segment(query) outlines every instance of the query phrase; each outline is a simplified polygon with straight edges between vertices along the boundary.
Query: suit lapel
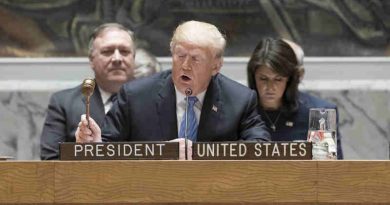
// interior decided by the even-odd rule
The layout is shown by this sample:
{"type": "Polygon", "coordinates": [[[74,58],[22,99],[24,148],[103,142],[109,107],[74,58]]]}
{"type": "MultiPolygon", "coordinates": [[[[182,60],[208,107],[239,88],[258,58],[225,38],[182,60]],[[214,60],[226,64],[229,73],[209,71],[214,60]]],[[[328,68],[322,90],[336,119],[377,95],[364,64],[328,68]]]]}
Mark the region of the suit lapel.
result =
{"type": "Polygon", "coordinates": [[[223,113],[223,109],[220,97],[221,96],[218,81],[218,74],[212,78],[208,87],[204,100],[202,108],[200,120],[198,128],[198,132],[197,141],[208,141],[212,140],[212,137],[216,137],[217,132],[219,123],[221,119],[221,113],[223,113]]]}
{"type": "Polygon", "coordinates": [[[176,103],[176,96],[174,87],[171,76],[170,74],[166,79],[161,81],[160,86],[160,90],[158,94],[158,98],[156,102],[156,106],[158,119],[160,126],[160,133],[162,133],[162,139],[169,140],[178,138],[177,127],[176,103]]]}

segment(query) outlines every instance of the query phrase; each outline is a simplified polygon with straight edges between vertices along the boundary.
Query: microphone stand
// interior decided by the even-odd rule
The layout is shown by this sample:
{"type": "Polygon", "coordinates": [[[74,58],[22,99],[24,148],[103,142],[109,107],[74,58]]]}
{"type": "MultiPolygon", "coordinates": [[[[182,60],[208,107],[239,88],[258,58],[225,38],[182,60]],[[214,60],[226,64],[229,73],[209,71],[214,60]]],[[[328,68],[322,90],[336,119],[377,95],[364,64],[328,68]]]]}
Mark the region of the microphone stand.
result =
{"type": "Polygon", "coordinates": [[[188,148],[188,138],[187,134],[188,120],[188,96],[186,96],[186,100],[185,113],[185,128],[184,132],[185,142],[185,160],[188,160],[187,152],[188,148]]]}
{"type": "Polygon", "coordinates": [[[188,124],[188,106],[189,102],[188,101],[188,97],[192,94],[192,90],[189,88],[188,87],[185,91],[186,97],[185,115],[185,128],[184,132],[185,144],[185,160],[188,160],[188,153],[187,155],[188,147],[188,138],[187,134],[188,124]]]}

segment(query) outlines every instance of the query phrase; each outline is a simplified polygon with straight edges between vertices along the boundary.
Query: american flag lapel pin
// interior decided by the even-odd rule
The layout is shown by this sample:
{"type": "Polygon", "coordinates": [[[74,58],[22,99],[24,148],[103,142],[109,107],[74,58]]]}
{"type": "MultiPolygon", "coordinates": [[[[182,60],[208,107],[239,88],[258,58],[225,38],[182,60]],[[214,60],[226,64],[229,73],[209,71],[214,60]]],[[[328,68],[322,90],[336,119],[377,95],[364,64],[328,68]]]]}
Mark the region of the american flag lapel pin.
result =
{"type": "Polygon", "coordinates": [[[289,121],[286,121],[286,126],[291,127],[293,127],[293,122],[289,121]]]}
{"type": "Polygon", "coordinates": [[[217,112],[218,110],[218,109],[214,104],[212,107],[212,111],[217,112]]]}

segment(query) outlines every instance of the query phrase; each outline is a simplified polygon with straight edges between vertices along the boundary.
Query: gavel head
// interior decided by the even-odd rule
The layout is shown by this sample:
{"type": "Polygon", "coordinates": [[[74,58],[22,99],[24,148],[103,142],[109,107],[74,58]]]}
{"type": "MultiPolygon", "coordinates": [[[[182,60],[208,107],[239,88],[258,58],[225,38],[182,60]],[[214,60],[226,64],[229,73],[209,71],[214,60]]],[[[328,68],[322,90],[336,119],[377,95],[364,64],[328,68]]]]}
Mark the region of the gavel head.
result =
{"type": "Polygon", "coordinates": [[[82,84],[82,93],[85,97],[89,97],[93,94],[95,86],[95,80],[90,78],[87,78],[86,80],[85,78],[82,84]]]}

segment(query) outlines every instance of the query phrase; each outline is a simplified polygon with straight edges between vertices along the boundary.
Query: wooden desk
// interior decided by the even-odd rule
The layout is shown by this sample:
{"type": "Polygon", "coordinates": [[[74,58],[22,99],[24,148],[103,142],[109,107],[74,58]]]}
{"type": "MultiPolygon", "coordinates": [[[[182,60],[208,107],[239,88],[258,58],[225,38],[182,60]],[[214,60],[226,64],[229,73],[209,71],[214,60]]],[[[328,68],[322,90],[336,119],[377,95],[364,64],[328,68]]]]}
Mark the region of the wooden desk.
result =
{"type": "Polygon", "coordinates": [[[31,161],[27,162],[17,161],[0,162],[0,203],[120,203],[145,204],[149,203],[158,204],[164,203],[217,204],[236,204],[240,203],[259,204],[390,204],[390,161],[86,161],[80,162],[68,161],[31,161]]]}

